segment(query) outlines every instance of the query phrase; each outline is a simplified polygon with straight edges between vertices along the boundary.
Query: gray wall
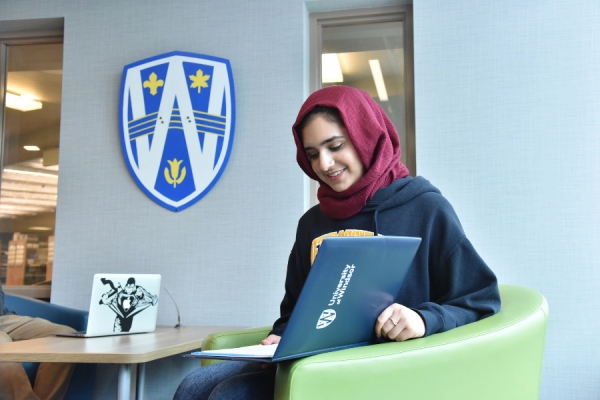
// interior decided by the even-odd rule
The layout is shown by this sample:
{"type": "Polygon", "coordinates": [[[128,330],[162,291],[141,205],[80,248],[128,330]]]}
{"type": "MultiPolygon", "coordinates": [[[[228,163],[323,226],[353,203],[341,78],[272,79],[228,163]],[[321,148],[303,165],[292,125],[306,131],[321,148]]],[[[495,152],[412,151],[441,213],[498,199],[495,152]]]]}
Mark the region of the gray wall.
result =
{"type": "Polygon", "coordinates": [[[418,171],[438,186],[455,207],[468,234],[478,250],[495,271],[501,282],[525,285],[539,290],[549,301],[550,315],[541,392],[541,399],[600,399],[600,348],[598,338],[600,323],[598,284],[600,280],[600,190],[598,153],[600,149],[600,3],[596,0],[556,1],[419,1],[414,2],[417,156],[418,171]]]}
{"type": "MultiPolygon", "coordinates": [[[[56,242],[52,302],[87,310],[89,303],[91,278],[95,272],[161,272],[164,284],[177,300],[184,326],[201,324],[255,326],[270,325],[278,315],[278,307],[282,297],[286,261],[294,240],[295,226],[304,209],[306,184],[295,160],[295,150],[290,127],[307,92],[306,6],[303,1],[176,0],[84,1],[0,0],[0,29],[20,29],[25,25],[14,21],[42,18],[64,18],[64,55],[59,192],[56,227],[56,242]],[[172,50],[200,53],[229,59],[233,70],[237,102],[236,135],[228,166],[213,190],[195,205],[179,213],[168,212],[146,197],[130,177],[121,153],[118,122],[118,105],[121,74],[124,65],[172,50]]],[[[186,372],[198,366],[198,362],[174,357],[148,365],[146,392],[150,398],[169,398],[186,372]]],[[[393,1],[310,1],[307,7],[318,12],[339,8],[397,4],[393,1]]],[[[116,368],[102,366],[96,385],[96,398],[113,398],[115,393],[116,368]]],[[[168,325],[176,323],[175,307],[163,293],[158,323],[168,325]]]]}
{"type": "MultiPolygon", "coordinates": [[[[184,326],[201,324],[253,326],[270,325],[278,315],[288,254],[293,244],[296,221],[304,211],[303,175],[295,162],[295,150],[290,127],[304,98],[303,69],[304,7],[302,2],[258,1],[83,1],[79,2],[43,1],[2,1],[0,15],[3,20],[64,17],[64,59],[59,192],[56,227],[56,242],[52,302],[84,309],[89,306],[91,278],[95,272],[156,272],[162,274],[164,284],[177,300],[184,326]],[[233,69],[237,102],[237,114],[235,140],[227,168],[213,190],[195,205],[179,213],[165,210],[146,197],[130,177],[121,153],[118,123],[118,105],[121,74],[125,64],[173,50],[201,53],[229,59],[233,69]]],[[[148,369],[149,378],[166,369],[171,379],[147,379],[147,393],[157,399],[169,398],[186,371],[198,366],[198,362],[178,359],[151,364],[148,369]]],[[[175,307],[163,291],[158,324],[176,324],[175,307]]],[[[99,381],[98,398],[114,397],[114,378],[108,388],[104,379],[99,381]]],[[[101,374],[115,374],[114,368],[101,374]]]]}
{"type": "MultiPolygon", "coordinates": [[[[94,1],[81,8],[65,10],[65,36],[61,160],[57,217],[55,274],[53,278],[53,301],[87,307],[89,296],[87,289],[93,273],[104,271],[158,272],[178,303],[183,324],[259,326],[271,324],[278,314],[278,305],[282,297],[285,266],[293,241],[296,221],[303,211],[302,173],[294,162],[294,148],[289,126],[303,99],[302,70],[302,6],[299,2],[225,1],[192,1],[152,1],[116,2],[112,5],[94,1]],[[117,110],[121,72],[124,64],[173,50],[196,52],[230,59],[233,70],[237,102],[236,129],[233,147],[227,167],[213,190],[195,205],[177,214],[157,206],[135,185],[124,164],[118,139],[117,110]],[[294,19],[281,16],[299,15],[294,19]]],[[[197,367],[198,361],[169,359],[148,366],[147,394],[153,399],[169,398],[187,369],[197,367]],[[172,379],[151,379],[167,370],[172,379]]],[[[175,308],[166,295],[159,307],[159,325],[176,323],[175,308]]],[[[98,398],[110,398],[114,391],[104,378],[98,381],[104,391],[98,389],[98,398]]]]}
{"type": "MultiPolygon", "coordinates": [[[[284,3],[208,1],[153,2],[141,1],[121,3],[90,2],[78,12],[72,8],[65,10],[65,36],[61,160],[56,240],[56,272],[52,300],[61,303],[86,303],[89,295],[85,290],[73,292],[72,286],[89,285],[92,273],[99,271],[118,271],[161,272],[164,276],[164,283],[179,303],[184,324],[223,324],[258,325],[270,323],[277,314],[277,304],[282,294],[281,281],[297,218],[303,211],[302,174],[294,163],[294,148],[289,125],[303,99],[302,70],[302,18],[286,19],[282,15],[303,15],[300,3],[284,3]],[[133,181],[125,167],[118,138],[117,111],[121,73],[125,64],[171,50],[189,51],[228,58],[232,63],[238,107],[234,145],[227,168],[212,191],[192,207],[179,213],[168,211],[149,200],[133,181]],[[261,20],[270,20],[268,29],[261,20]]],[[[175,318],[173,305],[162,301],[159,323],[170,323],[175,318]]]]}
{"type": "MultiPolygon", "coordinates": [[[[293,239],[295,225],[304,208],[304,178],[295,163],[289,128],[306,93],[306,12],[398,4],[406,1],[329,0],[317,1],[141,1],[84,1],[0,0],[1,20],[65,17],[65,37],[61,156],[53,302],[86,309],[92,274],[101,271],[160,272],[180,307],[184,324],[211,324],[268,325],[274,320],[283,290],[285,264],[293,239]],[[219,183],[202,201],[178,214],[163,209],[145,197],[130,178],[121,155],[117,121],[119,81],[124,64],[172,50],[199,52],[232,60],[238,106],[236,137],[229,164],[219,183]]],[[[417,170],[439,187],[454,205],[469,236],[503,282],[535,287],[548,298],[551,312],[541,399],[596,399],[600,390],[600,372],[597,333],[600,329],[600,315],[594,303],[598,300],[600,221],[598,206],[600,87],[598,69],[600,54],[600,4],[595,1],[517,1],[484,2],[414,0],[417,170]]],[[[182,376],[198,364],[175,357],[148,366],[147,393],[153,398],[169,398],[182,376]]],[[[115,368],[106,368],[106,379],[97,382],[97,398],[114,398],[115,368]]],[[[175,307],[165,300],[159,308],[161,325],[175,323],[175,307]]]]}

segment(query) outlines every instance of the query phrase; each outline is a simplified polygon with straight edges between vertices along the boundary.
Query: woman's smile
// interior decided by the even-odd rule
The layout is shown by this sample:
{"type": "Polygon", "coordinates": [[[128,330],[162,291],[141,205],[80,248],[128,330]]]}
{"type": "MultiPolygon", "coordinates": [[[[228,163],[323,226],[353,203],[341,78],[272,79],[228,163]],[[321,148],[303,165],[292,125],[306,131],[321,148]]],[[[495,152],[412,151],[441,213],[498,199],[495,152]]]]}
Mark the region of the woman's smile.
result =
{"type": "Polygon", "coordinates": [[[302,140],[305,152],[313,170],[321,180],[335,191],[341,192],[351,187],[364,175],[364,167],[348,136],[346,129],[322,116],[317,116],[305,126],[302,132],[302,140]]]}

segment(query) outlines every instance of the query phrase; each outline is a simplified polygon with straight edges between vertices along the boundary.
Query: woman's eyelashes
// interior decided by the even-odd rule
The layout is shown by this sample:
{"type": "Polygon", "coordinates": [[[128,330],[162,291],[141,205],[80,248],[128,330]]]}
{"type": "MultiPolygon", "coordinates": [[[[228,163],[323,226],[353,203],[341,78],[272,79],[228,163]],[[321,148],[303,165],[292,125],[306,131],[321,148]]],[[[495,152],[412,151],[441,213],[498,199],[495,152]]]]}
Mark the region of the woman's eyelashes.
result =
{"type": "Polygon", "coordinates": [[[316,152],[312,152],[310,153],[306,153],[306,156],[308,160],[313,160],[317,158],[318,157],[318,153],[316,152]]]}
{"type": "MultiPolygon", "coordinates": [[[[327,151],[332,152],[336,152],[342,149],[345,143],[343,142],[339,143],[333,144],[328,147],[327,146],[327,151]]],[[[310,151],[312,152],[307,152],[306,155],[307,159],[312,161],[313,160],[318,159],[319,155],[319,152],[315,151],[310,151]]]]}

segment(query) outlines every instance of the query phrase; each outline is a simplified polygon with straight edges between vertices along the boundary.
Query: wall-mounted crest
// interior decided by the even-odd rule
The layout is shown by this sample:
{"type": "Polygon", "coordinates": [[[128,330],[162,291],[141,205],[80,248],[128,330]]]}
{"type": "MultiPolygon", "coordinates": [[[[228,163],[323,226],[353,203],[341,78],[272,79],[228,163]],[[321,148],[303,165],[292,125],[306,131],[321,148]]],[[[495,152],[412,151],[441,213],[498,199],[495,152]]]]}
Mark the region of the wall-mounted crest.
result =
{"type": "Polygon", "coordinates": [[[180,211],[192,205],[210,191],[220,177],[227,163],[233,143],[235,120],[235,98],[232,71],[228,60],[205,55],[181,52],[172,52],[139,61],[125,66],[122,78],[120,104],[120,124],[122,148],[125,161],[133,178],[141,189],[155,202],[172,211],[180,211]]]}

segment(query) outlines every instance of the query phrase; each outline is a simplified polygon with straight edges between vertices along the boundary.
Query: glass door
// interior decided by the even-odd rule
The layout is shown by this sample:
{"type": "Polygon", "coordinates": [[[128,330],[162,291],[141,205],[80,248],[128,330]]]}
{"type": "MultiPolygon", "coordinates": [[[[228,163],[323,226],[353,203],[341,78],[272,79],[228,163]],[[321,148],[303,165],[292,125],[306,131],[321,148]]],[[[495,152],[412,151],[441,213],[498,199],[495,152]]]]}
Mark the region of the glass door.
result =
{"type": "Polygon", "coordinates": [[[1,244],[0,281],[5,285],[29,285],[51,280],[52,272],[55,217],[59,165],[58,160],[61,100],[63,43],[47,43],[43,44],[8,44],[2,46],[6,69],[2,71],[4,83],[4,121],[2,133],[2,170],[0,186],[0,240],[1,244]]]}
{"type": "MultiPolygon", "coordinates": [[[[416,175],[413,72],[412,21],[412,7],[387,7],[383,8],[321,13],[310,14],[311,52],[311,92],[323,87],[334,85],[342,85],[351,86],[368,92],[379,105],[384,109],[398,131],[402,149],[401,160],[409,169],[412,175],[416,175]]],[[[316,204],[316,181],[311,188],[311,205],[316,204]]]]}

